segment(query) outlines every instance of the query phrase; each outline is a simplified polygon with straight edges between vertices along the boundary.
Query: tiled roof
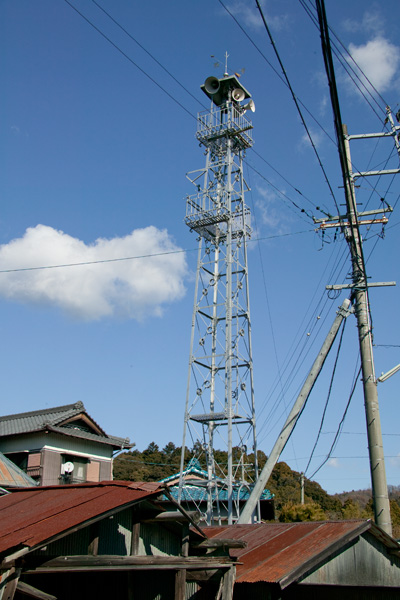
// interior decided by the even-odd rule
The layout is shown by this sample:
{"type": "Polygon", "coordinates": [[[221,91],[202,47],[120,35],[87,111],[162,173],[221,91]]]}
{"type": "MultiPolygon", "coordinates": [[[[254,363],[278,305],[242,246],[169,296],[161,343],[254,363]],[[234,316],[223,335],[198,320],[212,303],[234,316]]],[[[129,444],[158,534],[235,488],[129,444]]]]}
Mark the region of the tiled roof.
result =
{"type": "Polygon", "coordinates": [[[9,459],[0,452],[0,487],[10,488],[23,487],[30,487],[38,485],[34,480],[20,469],[9,459]]]}
{"type": "MultiPolygon", "coordinates": [[[[198,502],[207,501],[207,490],[205,486],[191,485],[185,484],[182,489],[182,501],[193,501],[198,502]]],[[[250,492],[246,487],[236,486],[233,489],[233,501],[240,500],[244,501],[248,499],[250,492]]],[[[228,493],[227,489],[218,487],[218,499],[222,502],[228,501],[228,493]]],[[[260,500],[273,500],[273,494],[268,490],[264,490],[260,500]]],[[[179,486],[170,486],[169,491],[176,501],[178,497],[179,486]]],[[[212,491],[212,496],[213,500],[217,499],[215,487],[212,491]]]]}
{"type": "Polygon", "coordinates": [[[54,426],[50,426],[47,428],[51,431],[64,435],[81,438],[83,439],[96,441],[96,442],[114,446],[117,448],[131,448],[133,444],[130,444],[129,439],[125,439],[112,436],[100,436],[96,434],[88,432],[75,428],[60,427],[54,426]]]}
{"type": "Polygon", "coordinates": [[[0,554],[41,545],[55,536],[66,534],[72,529],[117,508],[129,505],[145,498],[158,495],[160,488],[158,484],[154,483],[111,481],[105,481],[100,483],[41,487],[26,489],[18,489],[9,494],[0,497],[0,554]]]}
{"type": "Polygon", "coordinates": [[[45,409],[3,416],[0,417],[0,436],[10,435],[41,430],[45,424],[51,424],[55,425],[81,413],[86,411],[82,402],[76,402],[78,403],[45,409]]]}
{"type": "MultiPolygon", "coordinates": [[[[198,502],[207,501],[207,490],[205,485],[208,479],[208,472],[202,469],[198,459],[194,457],[189,462],[187,467],[183,472],[184,484],[181,497],[183,501],[193,501],[198,502]],[[200,479],[204,481],[203,485],[197,480],[200,479]],[[190,479],[189,475],[194,475],[193,479],[190,479]]],[[[234,485],[233,492],[233,500],[247,500],[249,497],[249,489],[241,485],[234,485]]],[[[228,501],[228,491],[223,487],[224,481],[216,476],[215,481],[217,483],[218,499],[224,501],[228,501]]],[[[160,480],[160,483],[166,484],[180,479],[180,474],[177,473],[160,480]]],[[[267,489],[262,492],[261,500],[272,500],[274,495],[267,489]]],[[[179,486],[175,485],[170,485],[169,490],[174,498],[178,499],[179,486]]],[[[215,488],[212,492],[213,501],[216,497],[215,488]]]]}
{"type": "Polygon", "coordinates": [[[95,441],[113,446],[116,448],[127,448],[131,447],[129,440],[107,435],[101,427],[88,415],[82,402],[75,402],[77,403],[57,407],[3,416],[0,417],[0,437],[5,436],[16,435],[41,431],[48,429],[63,434],[95,441]],[[98,430],[100,433],[89,432],[77,427],[73,427],[71,423],[67,426],[61,426],[67,421],[83,414],[93,424],[93,428],[98,430]]]}

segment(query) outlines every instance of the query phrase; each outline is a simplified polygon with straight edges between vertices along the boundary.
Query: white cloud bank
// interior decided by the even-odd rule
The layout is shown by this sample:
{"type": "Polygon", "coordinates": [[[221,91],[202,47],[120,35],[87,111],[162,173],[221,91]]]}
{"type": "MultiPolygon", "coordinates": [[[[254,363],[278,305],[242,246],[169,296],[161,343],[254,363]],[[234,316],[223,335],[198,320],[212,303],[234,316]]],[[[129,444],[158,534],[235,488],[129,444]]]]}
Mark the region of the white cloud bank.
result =
{"type": "Polygon", "coordinates": [[[148,316],[161,316],[165,304],[179,300],[185,294],[184,281],[187,270],[185,254],[179,250],[166,230],[160,230],[152,226],[135,230],[125,237],[109,239],[100,238],[92,244],[88,244],[61,231],[40,224],[33,228],[28,228],[23,236],[0,247],[0,270],[4,270],[107,260],[156,254],[162,255],[96,264],[5,273],[0,273],[0,297],[17,302],[55,306],[78,319],[91,320],[115,316],[140,320],[148,316]]]}
{"type": "MultiPolygon", "coordinates": [[[[379,92],[384,92],[390,88],[395,81],[396,74],[400,65],[400,47],[393,44],[383,37],[379,35],[363,45],[357,46],[354,44],[349,44],[349,52],[354,60],[368,79],[379,92]]],[[[367,88],[371,88],[369,84],[364,78],[364,83],[367,88]]]]}

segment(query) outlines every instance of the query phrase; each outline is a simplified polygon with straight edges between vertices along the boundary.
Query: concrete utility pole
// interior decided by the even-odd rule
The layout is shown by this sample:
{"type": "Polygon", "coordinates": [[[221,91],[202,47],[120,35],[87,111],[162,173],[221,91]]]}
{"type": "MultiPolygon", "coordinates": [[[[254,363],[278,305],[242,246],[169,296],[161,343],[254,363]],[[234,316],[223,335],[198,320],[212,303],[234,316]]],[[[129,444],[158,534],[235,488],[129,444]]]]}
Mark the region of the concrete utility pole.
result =
{"type": "Polygon", "coordinates": [[[346,125],[343,125],[344,144],[346,153],[348,177],[346,183],[346,201],[349,226],[345,228],[345,235],[350,247],[352,262],[353,298],[357,322],[362,372],[369,452],[372,489],[374,507],[375,521],[382,529],[391,535],[392,531],[388,492],[385,467],[377,388],[377,383],[375,375],[372,345],[372,330],[369,314],[368,285],[363,256],[362,241],[358,226],[358,217],[350,155],[349,143],[346,125]]]}
{"type": "Polygon", "coordinates": [[[342,167],[345,191],[347,213],[326,219],[315,219],[314,223],[321,223],[321,229],[341,226],[350,249],[352,264],[352,284],[326,286],[328,290],[352,289],[352,300],[357,321],[366,417],[374,514],[376,524],[389,534],[392,533],[390,509],[386,477],[376,378],[374,368],[372,330],[369,311],[368,288],[373,287],[395,285],[395,282],[368,282],[364,262],[362,240],[359,225],[386,224],[388,220],[384,215],[379,219],[375,216],[394,210],[388,205],[380,209],[358,213],[355,192],[355,180],[360,177],[399,173],[397,169],[353,173],[350,152],[349,141],[353,139],[363,139],[392,136],[398,151],[397,135],[400,127],[394,125],[390,109],[387,107],[387,120],[391,125],[391,131],[381,133],[348,135],[347,126],[343,124],[341,133],[342,151],[342,167]],[[366,216],[373,217],[372,219],[359,219],[366,216]]]}
{"type": "Polygon", "coordinates": [[[388,173],[399,173],[399,169],[373,171],[353,174],[349,146],[349,140],[392,136],[399,154],[398,129],[394,124],[390,108],[386,108],[387,116],[386,123],[390,123],[391,131],[380,133],[348,136],[346,127],[342,123],[331,50],[328,24],[326,16],[324,0],[316,0],[316,4],[321,36],[322,50],[329,86],[340,161],[345,191],[347,214],[325,219],[330,223],[322,223],[321,227],[340,227],[349,245],[352,262],[352,281],[351,285],[335,286],[328,286],[332,289],[351,288],[358,329],[368,439],[372,488],[374,505],[375,523],[390,535],[392,531],[385,468],[377,389],[377,381],[375,377],[372,347],[372,334],[369,311],[368,288],[374,285],[393,285],[393,281],[389,284],[370,284],[367,280],[362,243],[359,226],[368,223],[387,223],[386,218],[361,221],[359,217],[392,211],[391,207],[384,208],[364,213],[358,213],[356,204],[354,180],[358,177],[377,176],[388,173]]]}

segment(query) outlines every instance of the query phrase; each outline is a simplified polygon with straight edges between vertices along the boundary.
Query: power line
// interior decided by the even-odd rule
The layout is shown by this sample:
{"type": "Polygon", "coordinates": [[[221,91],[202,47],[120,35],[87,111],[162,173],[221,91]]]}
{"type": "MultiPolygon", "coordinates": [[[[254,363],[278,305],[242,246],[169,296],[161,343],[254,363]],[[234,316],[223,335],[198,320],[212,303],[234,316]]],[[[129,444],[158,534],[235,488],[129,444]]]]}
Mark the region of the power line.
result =
{"type": "MultiPolygon", "coordinates": [[[[188,114],[196,120],[198,118],[194,115],[181,103],[133,60],[114,42],[68,0],[63,0],[103,37],[119,52],[147,77],[153,83],[159,87],[162,91],[188,114]]],[[[91,1],[117,26],[133,41],[157,63],[175,82],[204,108],[206,108],[167,68],[152,54],[141,44],[102,7],[96,0],[91,1]]],[[[256,152],[257,155],[267,164],[294,189],[306,199],[310,202],[312,202],[305,196],[269,163],[261,155],[256,152]]],[[[283,195],[297,208],[302,212],[307,212],[302,209],[293,201],[259,173],[258,174],[263,178],[282,195],[283,195]]],[[[316,207],[317,211],[320,208],[316,207]]]]}
{"type": "MultiPolygon", "coordinates": [[[[31,267],[24,267],[0,270],[0,274],[7,273],[30,271],[50,269],[62,268],[100,264],[133,260],[143,259],[169,255],[180,254],[188,252],[197,252],[199,248],[189,248],[187,249],[183,249],[147,254],[125,257],[121,257],[109,259],[102,259],[90,261],[85,261],[73,263],[68,263],[53,265],[46,265],[31,267]]],[[[303,231],[281,234],[276,234],[252,239],[247,243],[251,243],[284,237],[288,237],[294,235],[298,235],[311,232],[315,230],[303,230],[303,231]]]]}
{"type": "Polygon", "coordinates": [[[334,379],[336,372],[338,361],[339,356],[342,344],[343,338],[344,333],[347,320],[344,320],[340,338],[331,377],[328,393],[323,412],[318,433],[308,462],[306,467],[304,471],[307,471],[312,459],[320,438],[325,418],[331,395],[333,384],[334,379]]]}
{"type": "MultiPolygon", "coordinates": [[[[380,117],[350,73],[348,69],[352,71],[355,77],[370,96],[380,110],[385,114],[384,108],[379,104],[368,88],[359,76],[356,70],[354,70],[345,58],[343,54],[335,43],[331,42],[335,56],[340,63],[370,107],[380,120],[380,117]]],[[[383,102],[386,107],[388,105],[375,87],[356,62],[345,46],[341,41],[334,31],[331,26],[328,25],[328,29],[333,35],[349,57],[355,66],[378,96],[383,102]]],[[[304,0],[299,0],[301,5],[319,32],[320,29],[317,17],[312,13],[312,8],[315,12],[316,8],[309,0],[310,8],[307,7],[304,0]]]]}
{"type": "Polygon", "coordinates": [[[325,458],[320,465],[312,474],[309,478],[311,480],[326,463],[332,456],[332,452],[336,446],[341,433],[341,429],[344,423],[352,398],[354,394],[358,379],[362,369],[361,365],[355,378],[354,383],[343,414],[330,449],[328,453],[325,458]]]}
{"type": "Polygon", "coordinates": [[[332,187],[330,183],[324,167],[309,130],[304,118],[295,94],[292,87],[285,69],[272,36],[263,12],[259,2],[259,0],[256,0],[256,4],[260,13],[262,19],[269,38],[280,66],[290,91],[297,110],[315,154],[329,189],[336,208],[339,214],[339,208],[332,187]]]}
{"type": "Polygon", "coordinates": [[[142,68],[114,42],[81,12],[68,0],[63,0],[78,14],[94,29],[105,39],[122,55],[133,65],[146,77],[168,96],[169,98],[179,106],[189,115],[197,121],[197,117],[194,115],[182,104],[142,68]]]}
{"type": "MultiPolygon", "coordinates": [[[[264,60],[285,86],[288,87],[288,83],[282,76],[279,72],[267,58],[238,20],[225,4],[220,0],[218,0],[221,5],[225,10],[229,14],[246,37],[259,53],[264,60]]],[[[321,124],[315,117],[312,113],[305,105],[297,95],[296,97],[299,103],[308,114],[314,121],[318,126],[335,146],[337,145],[335,141],[324,128],[321,124]]]]}
{"type": "Polygon", "coordinates": [[[205,109],[208,108],[184,86],[165,66],[152,54],[130,33],[100,5],[96,0],[92,0],[93,3],[118,27],[133,41],[149,56],[151,57],[153,61],[163,69],[177,84],[201,106],[205,109]]]}

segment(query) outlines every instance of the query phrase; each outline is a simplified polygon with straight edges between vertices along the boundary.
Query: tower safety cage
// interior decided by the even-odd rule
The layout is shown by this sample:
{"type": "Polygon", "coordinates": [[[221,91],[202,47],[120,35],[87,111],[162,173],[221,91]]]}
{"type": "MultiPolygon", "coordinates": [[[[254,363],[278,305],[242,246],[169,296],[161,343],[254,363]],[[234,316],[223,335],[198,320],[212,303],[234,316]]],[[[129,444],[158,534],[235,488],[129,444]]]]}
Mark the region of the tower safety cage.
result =
{"type": "Polygon", "coordinates": [[[208,524],[235,523],[258,475],[248,274],[247,243],[251,235],[251,214],[244,201],[245,192],[249,190],[243,174],[243,162],[245,151],[252,146],[252,125],[245,113],[256,110],[249,94],[236,77],[225,75],[221,80],[210,76],[201,88],[211,100],[211,109],[198,115],[196,138],[205,149],[205,167],[187,174],[188,179],[196,186],[196,193],[187,197],[185,223],[198,237],[199,242],[191,336],[178,500],[183,506],[199,509],[208,524]],[[187,451],[190,445],[196,452],[189,465],[185,464],[187,451]]]}

